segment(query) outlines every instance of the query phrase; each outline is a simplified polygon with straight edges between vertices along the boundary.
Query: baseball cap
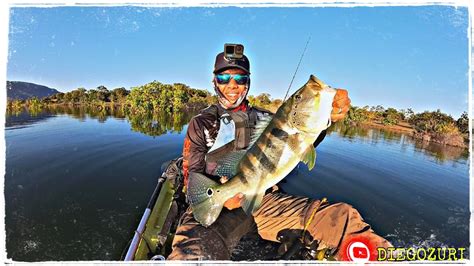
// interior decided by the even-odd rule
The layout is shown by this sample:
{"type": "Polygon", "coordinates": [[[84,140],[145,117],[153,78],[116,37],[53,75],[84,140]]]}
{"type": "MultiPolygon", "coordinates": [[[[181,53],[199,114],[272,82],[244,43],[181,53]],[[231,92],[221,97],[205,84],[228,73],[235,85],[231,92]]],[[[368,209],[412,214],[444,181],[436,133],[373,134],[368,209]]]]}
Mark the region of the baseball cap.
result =
{"type": "Polygon", "coordinates": [[[215,74],[223,71],[230,68],[238,68],[243,70],[250,74],[250,64],[248,59],[244,54],[241,59],[227,58],[224,56],[224,52],[220,52],[216,57],[213,74],[214,73],[215,74]]]}

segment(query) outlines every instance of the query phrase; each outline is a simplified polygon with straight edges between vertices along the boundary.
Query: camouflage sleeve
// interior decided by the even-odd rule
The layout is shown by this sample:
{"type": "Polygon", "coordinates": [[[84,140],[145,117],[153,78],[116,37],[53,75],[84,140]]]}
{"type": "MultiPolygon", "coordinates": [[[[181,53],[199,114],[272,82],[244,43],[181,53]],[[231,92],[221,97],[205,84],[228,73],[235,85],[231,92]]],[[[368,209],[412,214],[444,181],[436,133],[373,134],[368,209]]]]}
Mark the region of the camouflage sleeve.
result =
{"type": "Polygon", "coordinates": [[[199,120],[194,117],[189,123],[188,127],[184,141],[183,150],[183,167],[184,183],[187,187],[189,172],[193,172],[204,173],[206,165],[205,160],[205,156],[208,151],[204,134],[204,129],[199,120]]]}

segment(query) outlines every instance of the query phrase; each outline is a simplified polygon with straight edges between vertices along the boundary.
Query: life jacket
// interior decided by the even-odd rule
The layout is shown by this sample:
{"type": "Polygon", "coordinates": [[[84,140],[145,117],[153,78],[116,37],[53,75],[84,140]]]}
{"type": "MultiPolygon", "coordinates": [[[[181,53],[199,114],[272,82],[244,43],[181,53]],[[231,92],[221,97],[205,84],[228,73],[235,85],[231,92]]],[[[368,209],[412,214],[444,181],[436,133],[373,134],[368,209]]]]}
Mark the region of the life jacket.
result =
{"type": "Polygon", "coordinates": [[[247,106],[247,109],[239,108],[229,111],[217,105],[212,105],[202,111],[205,113],[211,113],[217,118],[219,125],[218,133],[214,143],[206,155],[206,172],[212,174],[217,166],[216,162],[224,155],[236,150],[239,150],[248,148],[251,138],[255,130],[258,121],[263,119],[263,117],[272,115],[272,113],[266,110],[254,107],[247,106]]]}

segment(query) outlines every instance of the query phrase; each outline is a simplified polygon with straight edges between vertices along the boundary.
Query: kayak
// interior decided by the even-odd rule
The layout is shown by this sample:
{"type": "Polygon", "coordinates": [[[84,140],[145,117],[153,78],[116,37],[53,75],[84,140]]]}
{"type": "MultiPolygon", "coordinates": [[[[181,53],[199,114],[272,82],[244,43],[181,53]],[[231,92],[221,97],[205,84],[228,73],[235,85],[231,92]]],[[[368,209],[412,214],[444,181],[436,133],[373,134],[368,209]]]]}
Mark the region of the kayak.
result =
{"type": "Polygon", "coordinates": [[[142,260],[164,260],[171,251],[171,244],[180,215],[185,211],[185,204],[183,199],[184,193],[177,191],[183,187],[180,184],[179,176],[170,177],[170,175],[167,171],[170,165],[182,160],[179,158],[165,163],[162,167],[163,172],[159,179],[157,184],[136,230],[124,258],[125,261],[142,260]]]}
{"type": "MultiPolygon", "coordinates": [[[[188,207],[183,190],[183,177],[181,171],[182,158],[178,158],[162,164],[162,174],[159,179],[132,239],[123,260],[128,261],[159,260],[166,260],[167,256],[171,253],[171,246],[176,229],[179,223],[179,219],[188,207]]],[[[231,259],[239,261],[242,260],[282,260],[296,259],[300,260],[315,259],[315,254],[310,254],[310,250],[305,248],[299,239],[284,243],[277,243],[264,240],[260,238],[256,232],[251,232],[242,238],[240,242],[234,250],[231,259]]]]}

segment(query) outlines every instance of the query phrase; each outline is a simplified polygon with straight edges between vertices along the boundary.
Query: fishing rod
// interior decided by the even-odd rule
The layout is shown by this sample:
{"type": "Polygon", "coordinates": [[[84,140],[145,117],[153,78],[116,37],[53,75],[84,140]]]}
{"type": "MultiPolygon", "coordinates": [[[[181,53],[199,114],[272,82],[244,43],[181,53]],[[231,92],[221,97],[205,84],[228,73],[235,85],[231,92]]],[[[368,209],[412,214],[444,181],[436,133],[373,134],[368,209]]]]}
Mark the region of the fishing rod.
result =
{"type": "Polygon", "coordinates": [[[311,37],[311,34],[308,38],[308,39],[304,48],[303,53],[302,53],[296,69],[285,95],[283,102],[285,102],[286,99],[288,95],[288,93],[290,89],[295,77],[300,65],[303,58],[305,52],[310,41],[311,37]]]}

